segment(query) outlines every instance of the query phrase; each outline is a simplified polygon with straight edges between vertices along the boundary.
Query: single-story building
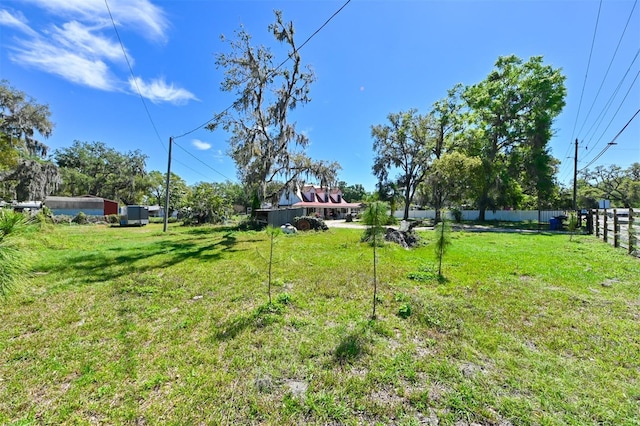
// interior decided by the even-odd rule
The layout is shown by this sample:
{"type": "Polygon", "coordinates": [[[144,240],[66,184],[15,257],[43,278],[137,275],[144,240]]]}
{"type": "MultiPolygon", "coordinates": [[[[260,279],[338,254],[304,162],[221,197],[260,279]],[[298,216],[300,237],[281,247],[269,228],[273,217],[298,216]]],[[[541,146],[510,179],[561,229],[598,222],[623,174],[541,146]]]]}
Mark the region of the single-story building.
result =
{"type": "Polygon", "coordinates": [[[358,214],[362,206],[360,203],[348,203],[342,196],[342,191],[338,188],[329,189],[310,185],[305,185],[295,191],[286,191],[280,196],[279,205],[280,208],[299,208],[303,209],[303,216],[316,216],[325,219],[344,219],[348,215],[354,215],[358,214]]]}
{"type": "Polygon", "coordinates": [[[96,216],[118,215],[118,203],[115,201],[89,195],[84,196],[74,197],[47,196],[42,204],[49,208],[54,215],[64,215],[75,216],[82,211],[85,215],[96,216]]]}

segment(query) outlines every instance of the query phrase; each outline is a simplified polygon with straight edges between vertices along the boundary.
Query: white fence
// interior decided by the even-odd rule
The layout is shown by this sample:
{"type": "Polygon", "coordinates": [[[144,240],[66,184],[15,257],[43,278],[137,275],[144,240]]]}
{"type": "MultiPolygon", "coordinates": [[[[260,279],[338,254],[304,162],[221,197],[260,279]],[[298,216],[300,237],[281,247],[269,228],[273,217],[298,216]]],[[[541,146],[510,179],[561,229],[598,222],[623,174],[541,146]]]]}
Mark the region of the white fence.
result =
{"type": "MultiPolygon", "coordinates": [[[[545,223],[554,217],[561,216],[567,216],[567,212],[563,210],[544,210],[540,212],[540,219],[537,210],[499,210],[495,211],[487,210],[485,213],[485,220],[489,221],[522,222],[529,221],[545,223]]],[[[409,219],[435,219],[435,210],[409,210],[409,219]]],[[[480,210],[462,210],[462,221],[471,221],[478,220],[480,210]]],[[[404,210],[399,210],[394,212],[395,217],[402,219],[404,214],[404,210]]],[[[445,211],[446,219],[453,220],[453,215],[451,211],[445,211]]]]}

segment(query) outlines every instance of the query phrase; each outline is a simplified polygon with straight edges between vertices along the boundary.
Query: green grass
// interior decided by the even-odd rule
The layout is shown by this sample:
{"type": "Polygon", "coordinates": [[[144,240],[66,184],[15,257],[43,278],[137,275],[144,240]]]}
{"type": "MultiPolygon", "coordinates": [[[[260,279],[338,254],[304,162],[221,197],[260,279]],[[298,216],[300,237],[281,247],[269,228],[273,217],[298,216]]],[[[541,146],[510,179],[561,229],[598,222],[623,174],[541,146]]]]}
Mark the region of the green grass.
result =
{"type": "Polygon", "coordinates": [[[31,237],[28,244],[35,253],[30,280],[0,305],[0,424],[417,424],[438,419],[440,424],[581,425],[585,424],[640,425],[640,261],[591,237],[546,234],[452,233],[452,244],[443,264],[443,278],[438,279],[431,232],[423,233],[427,245],[411,251],[388,245],[380,250],[378,319],[371,322],[372,248],[360,242],[361,230],[339,229],[277,237],[273,269],[273,304],[267,304],[268,236],[263,232],[238,232],[228,228],[171,226],[165,235],[160,224],[138,228],[94,226],[58,226],[31,237]]]}

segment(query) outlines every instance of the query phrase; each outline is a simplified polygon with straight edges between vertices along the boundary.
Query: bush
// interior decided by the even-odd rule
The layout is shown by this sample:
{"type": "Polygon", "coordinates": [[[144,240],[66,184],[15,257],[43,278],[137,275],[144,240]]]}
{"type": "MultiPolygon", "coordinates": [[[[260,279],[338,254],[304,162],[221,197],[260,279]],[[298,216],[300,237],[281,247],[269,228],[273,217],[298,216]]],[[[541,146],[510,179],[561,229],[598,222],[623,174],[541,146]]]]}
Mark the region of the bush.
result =
{"type": "Polygon", "coordinates": [[[310,216],[304,216],[302,217],[295,217],[293,225],[300,231],[313,230],[320,230],[324,231],[328,230],[328,227],[322,219],[310,216]]]}
{"type": "Polygon", "coordinates": [[[385,225],[397,225],[399,222],[398,218],[397,218],[394,216],[389,216],[386,221],[385,225]]]}
{"type": "Polygon", "coordinates": [[[79,224],[87,224],[88,222],[87,215],[83,212],[79,212],[72,220],[72,222],[79,224]]]}
{"type": "Polygon", "coordinates": [[[119,216],[115,214],[113,214],[105,216],[106,221],[111,224],[118,224],[120,223],[119,216]]]}

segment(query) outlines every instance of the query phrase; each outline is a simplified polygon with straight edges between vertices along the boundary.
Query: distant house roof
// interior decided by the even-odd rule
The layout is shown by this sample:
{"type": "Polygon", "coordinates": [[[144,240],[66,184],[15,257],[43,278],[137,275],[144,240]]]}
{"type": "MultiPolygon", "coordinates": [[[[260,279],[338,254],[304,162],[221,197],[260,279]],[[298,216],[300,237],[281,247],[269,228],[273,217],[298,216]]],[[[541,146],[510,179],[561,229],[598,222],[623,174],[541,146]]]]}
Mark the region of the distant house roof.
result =
{"type": "Polygon", "coordinates": [[[310,185],[304,185],[294,190],[287,190],[280,196],[279,206],[282,207],[288,206],[296,208],[301,207],[328,208],[361,208],[361,203],[350,203],[342,198],[342,191],[338,188],[327,189],[310,185]]]}

